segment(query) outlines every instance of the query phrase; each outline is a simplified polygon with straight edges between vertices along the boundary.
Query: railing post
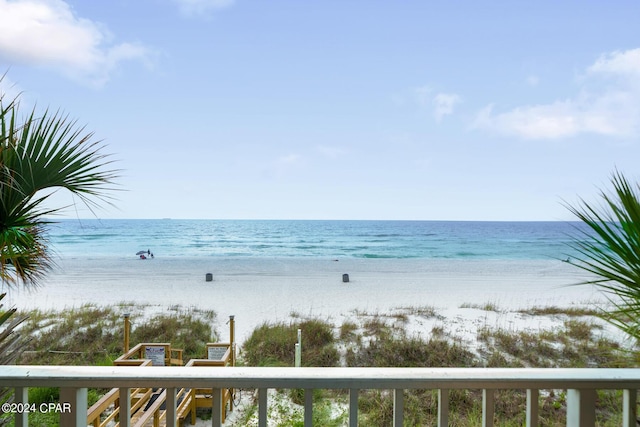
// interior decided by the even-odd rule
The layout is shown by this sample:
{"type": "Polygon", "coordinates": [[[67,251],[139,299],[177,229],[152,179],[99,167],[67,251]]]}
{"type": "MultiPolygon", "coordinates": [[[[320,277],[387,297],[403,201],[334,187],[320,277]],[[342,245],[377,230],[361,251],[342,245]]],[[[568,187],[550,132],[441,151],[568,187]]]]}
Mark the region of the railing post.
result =
{"type": "Polygon", "coordinates": [[[166,399],[165,403],[166,407],[166,412],[165,417],[166,427],[177,427],[177,409],[176,388],[166,388],[166,399]]]}
{"type": "Polygon", "coordinates": [[[75,427],[87,427],[87,388],[60,388],[59,397],[62,411],[60,414],[60,424],[64,426],[75,427]],[[69,404],[70,410],[66,410],[65,404],[69,404]]]}
{"type": "Polygon", "coordinates": [[[595,427],[595,403],[596,391],[592,389],[569,389],[567,392],[567,427],[595,427]]]}
{"type": "Polygon", "coordinates": [[[267,397],[268,393],[266,388],[262,388],[258,390],[258,427],[267,427],[267,412],[268,406],[267,397]]]}
{"type": "Polygon", "coordinates": [[[448,427],[449,402],[449,389],[438,389],[438,427],[448,427]]]}
{"type": "Polygon", "coordinates": [[[359,389],[349,389],[349,427],[357,427],[358,423],[358,397],[359,389]]]}
{"type": "Polygon", "coordinates": [[[495,395],[495,391],[491,389],[483,389],[482,414],[482,427],[493,427],[494,423],[494,412],[495,408],[494,405],[495,395]]]}
{"type": "MultiPolygon", "coordinates": [[[[16,387],[14,391],[14,402],[19,403],[28,403],[28,387],[16,387]]],[[[25,411],[21,413],[17,411],[14,418],[16,427],[28,427],[28,412],[25,411]]]]}
{"type": "Polygon", "coordinates": [[[313,423],[313,389],[304,389],[304,427],[312,427],[313,423]]]}
{"type": "Polygon", "coordinates": [[[119,426],[122,427],[130,427],[131,407],[131,393],[130,388],[119,388],[119,426]]]}
{"type": "Polygon", "coordinates": [[[404,389],[394,389],[394,395],[393,418],[393,427],[403,427],[404,403],[404,389]]]}
{"type": "Polygon", "coordinates": [[[633,389],[624,389],[623,392],[623,427],[636,427],[637,411],[637,390],[633,389]]]}
{"type": "Polygon", "coordinates": [[[223,400],[223,390],[219,388],[212,388],[212,427],[222,427],[222,420],[223,406],[222,408],[223,400]]]}
{"type": "Polygon", "coordinates": [[[539,389],[527,389],[526,394],[526,427],[537,427],[539,422],[538,418],[539,402],[539,389]]]}

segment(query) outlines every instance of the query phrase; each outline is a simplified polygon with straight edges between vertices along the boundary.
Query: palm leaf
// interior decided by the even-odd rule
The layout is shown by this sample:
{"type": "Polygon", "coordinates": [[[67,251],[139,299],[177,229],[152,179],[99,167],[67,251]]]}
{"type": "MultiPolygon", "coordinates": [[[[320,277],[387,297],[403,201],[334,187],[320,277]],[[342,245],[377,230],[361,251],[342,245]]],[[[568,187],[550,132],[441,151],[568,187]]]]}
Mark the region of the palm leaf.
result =
{"type": "Polygon", "coordinates": [[[74,194],[92,210],[101,202],[111,203],[109,192],[116,189],[114,182],[118,174],[112,167],[113,159],[104,153],[102,142],[93,140],[93,135],[59,112],[52,113],[48,110],[38,116],[34,108],[21,122],[18,102],[14,99],[4,105],[0,94],[0,279],[11,287],[19,283],[36,285],[51,267],[51,263],[45,229],[48,222],[45,218],[66,207],[47,207],[45,203],[53,192],[60,189],[67,190],[74,194]]]}
{"type": "Polygon", "coordinates": [[[589,273],[591,278],[579,283],[596,285],[606,293],[613,309],[602,314],[604,318],[636,340],[640,339],[640,186],[634,188],[621,173],[616,171],[612,176],[613,194],[600,193],[603,203],[600,207],[591,205],[582,200],[577,207],[567,205],[568,209],[587,226],[587,230],[580,229],[569,245],[578,254],[572,264],[589,273]]]}

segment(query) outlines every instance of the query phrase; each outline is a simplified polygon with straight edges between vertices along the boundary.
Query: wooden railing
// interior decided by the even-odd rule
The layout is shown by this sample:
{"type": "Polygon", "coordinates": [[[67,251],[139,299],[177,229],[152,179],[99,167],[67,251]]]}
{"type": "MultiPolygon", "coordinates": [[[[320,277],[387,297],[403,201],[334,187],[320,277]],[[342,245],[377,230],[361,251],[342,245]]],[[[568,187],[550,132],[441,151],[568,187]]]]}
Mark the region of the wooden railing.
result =
{"type": "MultiPolygon", "coordinates": [[[[494,391],[504,389],[527,389],[526,426],[538,426],[539,390],[567,390],[567,427],[595,427],[595,410],[596,390],[605,389],[622,390],[623,427],[636,426],[637,389],[640,389],[640,369],[569,369],[433,368],[260,368],[232,367],[221,369],[217,367],[143,367],[1,366],[0,371],[0,387],[14,387],[17,404],[27,403],[27,387],[60,387],[60,403],[69,404],[70,410],[61,414],[61,425],[75,427],[87,425],[87,387],[117,388],[120,401],[119,427],[129,427],[132,408],[130,396],[133,388],[165,388],[166,411],[164,415],[167,426],[177,426],[178,391],[182,389],[212,389],[212,427],[221,426],[223,414],[223,393],[227,388],[258,389],[258,417],[260,426],[267,426],[267,389],[305,389],[304,426],[312,426],[312,393],[314,389],[349,389],[349,426],[356,426],[358,421],[358,391],[368,389],[394,390],[393,426],[403,426],[404,408],[404,391],[410,389],[438,389],[438,426],[447,426],[449,414],[449,391],[455,389],[483,389],[483,425],[490,427],[494,422],[494,391]]],[[[16,413],[16,427],[27,427],[27,413],[16,413]]]]}

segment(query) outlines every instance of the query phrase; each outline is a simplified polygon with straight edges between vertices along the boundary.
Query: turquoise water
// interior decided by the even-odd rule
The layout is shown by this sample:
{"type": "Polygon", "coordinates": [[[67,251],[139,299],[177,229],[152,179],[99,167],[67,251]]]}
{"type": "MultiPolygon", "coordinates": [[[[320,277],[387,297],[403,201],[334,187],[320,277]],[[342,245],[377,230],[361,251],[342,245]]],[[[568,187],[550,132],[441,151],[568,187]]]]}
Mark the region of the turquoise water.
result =
{"type": "Polygon", "coordinates": [[[51,245],[59,257],[134,257],[139,250],[150,250],[156,257],[171,258],[215,257],[350,258],[424,259],[472,259],[518,260],[563,259],[570,255],[567,242],[580,223],[550,222],[469,222],[447,221],[319,221],[297,220],[64,220],[50,226],[51,245]]]}
{"type": "Polygon", "coordinates": [[[160,310],[173,306],[198,307],[215,311],[221,319],[236,315],[239,337],[246,337],[260,322],[288,319],[292,313],[340,319],[357,309],[366,312],[388,312],[398,308],[426,305],[452,311],[454,317],[461,305],[491,302],[501,307],[517,307],[576,304],[600,298],[591,287],[567,286],[583,280],[575,267],[558,259],[566,259],[568,236],[579,225],[556,222],[355,221],[150,220],[66,220],[51,226],[50,241],[55,253],[56,266],[36,291],[11,290],[7,303],[22,308],[61,308],[93,303],[110,305],[131,302],[160,310]],[[140,261],[135,252],[150,249],[155,255],[154,261],[140,261]],[[349,283],[343,282],[343,274],[349,274],[349,283]],[[205,280],[210,273],[213,281],[205,280]]]}

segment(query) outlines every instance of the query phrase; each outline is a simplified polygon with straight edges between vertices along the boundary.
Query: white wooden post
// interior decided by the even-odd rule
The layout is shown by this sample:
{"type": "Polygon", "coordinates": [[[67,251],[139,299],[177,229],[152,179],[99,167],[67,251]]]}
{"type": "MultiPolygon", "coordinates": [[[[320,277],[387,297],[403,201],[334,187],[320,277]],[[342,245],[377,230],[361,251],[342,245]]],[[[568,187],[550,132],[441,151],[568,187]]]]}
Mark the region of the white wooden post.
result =
{"type": "Polygon", "coordinates": [[[166,423],[166,427],[177,427],[177,409],[176,388],[167,388],[166,391],[166,402],[165,400],[166,410],[165,419],[166,423]]]}
{"type": "Polygon", "coordinates": [[[404,403],[404,389],[394,389],[394,395],[393,418],[393,427],[403,427],[404,403]]]}
{"type": "Polygon", "coordinates": [[[131,421],[130,419],[131,415],[131,395],[130,388],[119,388],[119,427],[130,427],[131,421]]]}
{"type": "Polygon", "coordinates": [[[448,427],[449,402],[449,389],[438,389],[438,427],[448,427]]]}
{"type": "Polygon", "coordinates": [[[297,367],[301,367],[301,358],[302,350],[301,333],[301,329],[297,329],[297,343],[295,347],[295,366],[297,367]]]}
{"type": "Polygon", "coordinates": [[[313,423],[313,389],[304,389],[304,427],[312,427],[313,423]]]}
{"type": "Polygon", "coordinates": [[[567,392],[567,427],[595,427],[595,403],[596,391],[592,389],[587,390],[583,389],[569,389],[567,392]]]}
{"type": "Polygon", "coordinates": [[[268,407],[267,396],[268,389],[262,388],[258,390],[258,403],[259,407],[258,408],[258,427],[267,427],[267,411],[268,407]]]}
{"type": "Polygon", "coordinates": [[[637,423],[637,390],[633,389],[624,389],[623,392],[623,427],[636,427],[637,423]]]}
{"type": "Polygon", "coordinates": [[[222,394],[223,390],[219,388],[213,388],[212,393],[212,427],[222,427],[222,414],[223,410],[222,399],[222,394]]]}
{"type": "Polygon", "coordinates": [[[526,427],[537,427],[539,422],[538,416],[539,404],[539,390],[535,389],[527,389],[526,394],[526,427]]]}
{"type": "Polygon", "coordinates": [[[494,423],[494,407],[495,391],[490,389],[483,389],[482,416],[482,427],[493,427],[494,423]]]}
{"type": "Polygon", "coordinates": [[[349,427],[357,427],[358,423],[358,397],[359,389],[349,389],[349,427]]]}
{"type": "MultiPolygon", "coordinates": [[[[28,403],[28,387],[16,387],[14,391],[14,403],[28,403]]],[[[16,412],[14,419],[16,427],[28,427],[28,412],[25,411],[21,412],[16,412]]]]}

